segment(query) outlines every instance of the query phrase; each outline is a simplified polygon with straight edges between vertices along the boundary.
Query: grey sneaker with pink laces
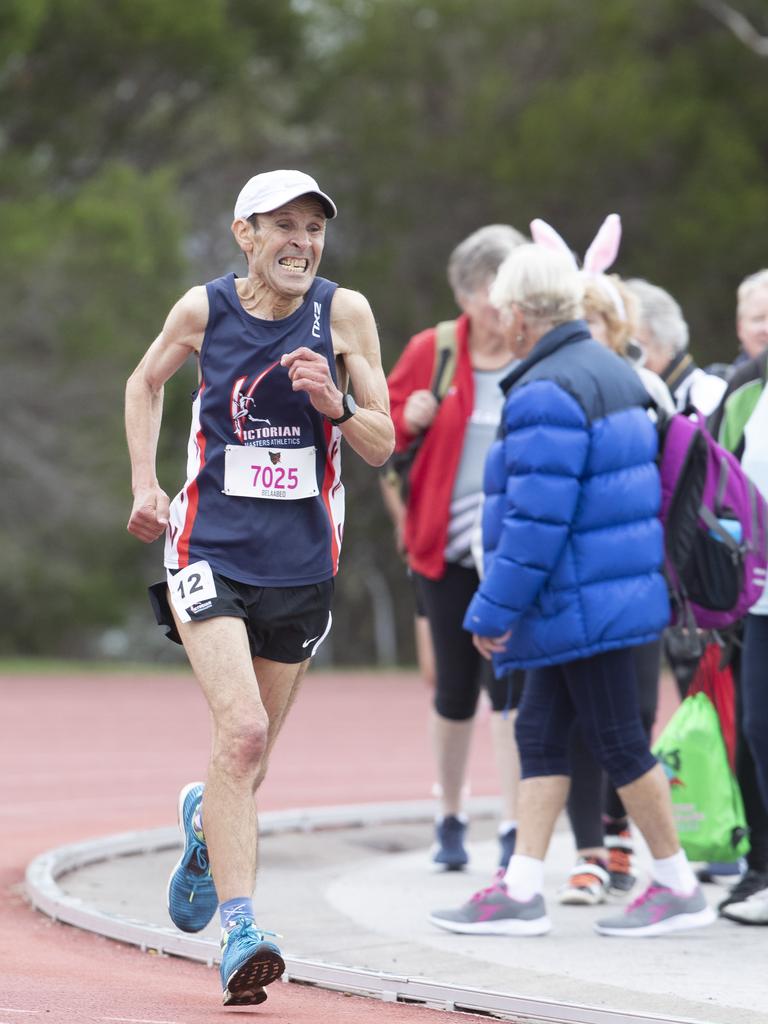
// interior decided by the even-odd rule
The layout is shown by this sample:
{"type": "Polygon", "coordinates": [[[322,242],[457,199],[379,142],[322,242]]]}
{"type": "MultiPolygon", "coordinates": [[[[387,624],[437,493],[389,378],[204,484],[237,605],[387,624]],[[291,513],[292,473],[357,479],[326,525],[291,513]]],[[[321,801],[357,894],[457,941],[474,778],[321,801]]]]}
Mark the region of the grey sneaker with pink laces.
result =
{"type": "Polygon", "coordinates": [[[632,902],[622,914],[612,918],[607,918],[596,922],[595,929],[601,935],[633,938],[652,937],[676,931],[705,926],[717,920],[713,909],[709,906],[699,884],[690,894],[682,894],[652,882],[645,892],[632,902]]]}
{"type": "Polygon", "coordinates": [[[438,927],[457,933],[521,936],[535,936],[549,932],[551,927],[542,895],[537,893],[528,901],[516,901],[509,896],[500,871],[494,884],[474,894],[467,903],[455,910],[434,911],[429,916],[429,920],[438,927]]]}

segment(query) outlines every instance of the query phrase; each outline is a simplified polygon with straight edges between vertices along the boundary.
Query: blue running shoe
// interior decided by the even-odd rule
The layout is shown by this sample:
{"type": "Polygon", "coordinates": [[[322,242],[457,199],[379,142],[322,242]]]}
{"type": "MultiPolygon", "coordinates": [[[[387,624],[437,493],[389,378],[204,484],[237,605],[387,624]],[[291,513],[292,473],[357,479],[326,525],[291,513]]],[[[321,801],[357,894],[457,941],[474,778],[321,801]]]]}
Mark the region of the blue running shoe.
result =
{"type": "Polygon", "coordinates": [[[218,908],[218,898],[211,874],[207,848],[204,837],[194,828],[193,819],[201,801],[204,787],[202,783],[193,783],[184,787],[179,795],[178,810],[179,827],[185,839],[184,850],[170,877],[167,892],[167,902],[169,915],[176,927],[185,932],[200,932],[210,921],[218,908]]]}
{"type": "Polygon", "coordinates": [[[264,987],[279,979],[285,970],[285,964],[278,946],[265,938],[267,934],[257,929],[253,921],[242,917],[231,930],[224,932],[222,939],[221,977],[223,990],[223,1006],[257,1005],[265,1001],[267,997],[264,987]]]}

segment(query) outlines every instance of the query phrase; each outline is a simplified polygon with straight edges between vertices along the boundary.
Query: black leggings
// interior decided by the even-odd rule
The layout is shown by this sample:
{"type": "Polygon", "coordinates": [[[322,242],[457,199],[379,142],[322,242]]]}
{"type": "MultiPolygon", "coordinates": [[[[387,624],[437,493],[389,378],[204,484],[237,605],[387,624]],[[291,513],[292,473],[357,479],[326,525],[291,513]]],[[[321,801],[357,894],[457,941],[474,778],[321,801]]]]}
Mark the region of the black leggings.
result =
{"type": "Polygon", "coordinates": [[[747,857],[748,867],[763,872],[768,871],[768,689],[766,685],[766,667],[768,663],[768,616],[748,614],[745,620],[743,648],[739,664],[733,665],[737,686],[737,751],[736,772],[744,801],[746,817],[750,830],[751,849],[747,857]]]}
{"type": "Polygon", "coordinates": [[[463,619],[468,605],[479,585],[479,578],[475,569],[448,563],[442,578],[436,581],[414,572],[414,577],[429,624],[434,648],[436,669],[435,709],[441,717],[456,721],[466,721],[474,716],[481,686],[486,687],[494,712],[517,707],[520,697],[524,673],[516,672],[499,679],[495,678],[491,663],[482,657],[473,644],[471,634],[463,629],[463,619]]]}
{"type": "MultiPolygon", "coordinates": [[[[627,813],[613,785],[608,781],[590,748],[585,742],[580,725],[577,721],[572,728],[569,739],[569,758],[571,769],[571,784],[567,806],[567,810],[577,849],[600,848],[604,842],[603,810],[612,818],[623,818],[627,813]]],[[[656,715],[661,655],[661,641],[657,640],[631,649],[637,684],[637,692],[641,721],[649,743],[656,715]]]]}

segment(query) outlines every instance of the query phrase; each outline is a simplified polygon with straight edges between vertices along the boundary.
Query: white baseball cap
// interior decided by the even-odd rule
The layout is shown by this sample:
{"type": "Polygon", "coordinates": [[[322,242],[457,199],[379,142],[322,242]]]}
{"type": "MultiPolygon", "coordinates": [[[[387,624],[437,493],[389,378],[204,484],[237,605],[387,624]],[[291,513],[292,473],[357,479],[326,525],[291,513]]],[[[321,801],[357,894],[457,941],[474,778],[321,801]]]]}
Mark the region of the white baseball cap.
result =
{"type": "Polygon", "coordinates": [[[328,220],[337,216],[337,209],[330,197],[321,191],[316,181],[306,173],[297,170],[281,169],[258,174],[249,179],[237,197],[234,210],[234,218],[246,219],[255,213],[268,213],[306,193],[316,195],[322,204],[328,220]]]}

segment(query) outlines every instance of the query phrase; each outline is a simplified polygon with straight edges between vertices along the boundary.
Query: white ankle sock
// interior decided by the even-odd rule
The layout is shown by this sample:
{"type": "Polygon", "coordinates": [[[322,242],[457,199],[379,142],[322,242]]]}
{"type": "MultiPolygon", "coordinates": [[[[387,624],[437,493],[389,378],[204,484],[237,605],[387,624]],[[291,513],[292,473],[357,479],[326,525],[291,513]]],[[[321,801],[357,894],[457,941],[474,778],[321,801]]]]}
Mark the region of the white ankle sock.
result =
{"type": "Polygon", "coordinates": [[[682,849],[670,857],[652,860],[652,877],[654,881],[675,891],[682,894],[690,894],[696,887],[698,883],[684,851],[682,849]]]}
{"type": "Polygon", "coordinates": [[[544,864],[542,860],[518,854],[513,854],[504,878],[510,898],[520,901],[527,901],[537,894],[543,891],[544,864]]]}

